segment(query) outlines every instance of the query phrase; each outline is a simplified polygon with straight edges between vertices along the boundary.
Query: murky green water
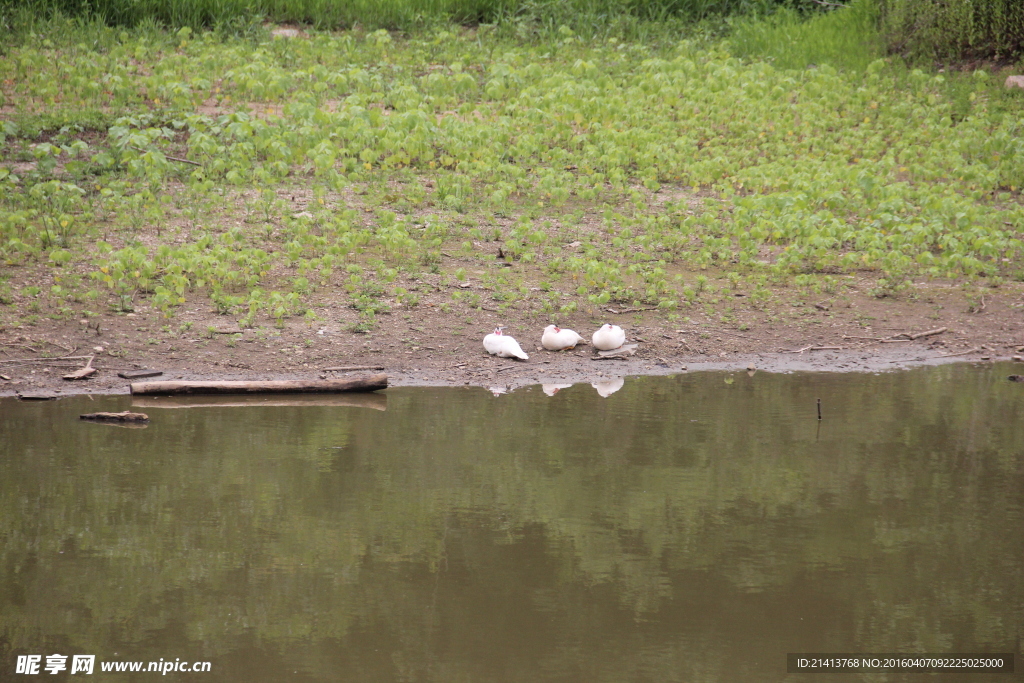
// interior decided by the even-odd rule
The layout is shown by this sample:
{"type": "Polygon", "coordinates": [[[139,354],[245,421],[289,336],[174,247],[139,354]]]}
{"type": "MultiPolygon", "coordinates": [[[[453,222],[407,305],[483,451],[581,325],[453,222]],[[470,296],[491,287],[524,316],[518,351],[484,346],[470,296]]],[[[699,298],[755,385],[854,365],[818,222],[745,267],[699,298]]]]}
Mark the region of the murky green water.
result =
{"type": "MultiPolygon", "coordinates": [[[[82,423],[79,413],[130,408],[128,396],[35,403],[0,400],[0,680],[12,675],[18,654],[97,655],[93,680],[290,681],[791,681],[924,680],[923,675],[785,674],[788,652],[1016,652],[1019,673],[1024,606],[1024,385],[1007,382],[1008,368],[945,367],[882,375],[689,374],[671,378],[632,379],[605,399],[587,384],[546,395],[539,386],[495,398],[484,389],[393,389],[363,405],[301,404],[183,408],[164,398],[137,408],[153,418],[145,429],[82,423]],[[100,661],[211,661],[210,674],[101,673],[100,661]],[[817,397],[822,399],[824,421],[815,420],[817,397]]],[[[930,674],[928,681],[1008,681],[1019,675],[930,674]]],[[[79,680],[63,671],[46,680],[79,680]]]]}

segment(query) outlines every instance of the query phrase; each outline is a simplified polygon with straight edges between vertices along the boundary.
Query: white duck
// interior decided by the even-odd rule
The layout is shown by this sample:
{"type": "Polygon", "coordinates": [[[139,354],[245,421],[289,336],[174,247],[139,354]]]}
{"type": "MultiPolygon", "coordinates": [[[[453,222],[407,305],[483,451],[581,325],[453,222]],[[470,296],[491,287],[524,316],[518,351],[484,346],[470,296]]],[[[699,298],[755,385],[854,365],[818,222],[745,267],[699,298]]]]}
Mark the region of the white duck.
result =
{"type": "Polygon", "coordinates": [[[546,327],[542,336],[542,345],[545,349],[553,351],[565,350],[574,348],[578,343],[586,343],[584,338],[576,332],[572,330],[564,328],[560,328],[555,325],[550,325],[546,327]]]}
{"type": "Polygon", "coordinates": [[[625,341],[625,334],[620,326],[609,324],[605,324],[592,335],[592,342],[595,348],[599,350],[612,350],[621,347],[625,341]]]}
{"type": "Polygon", "coordinates": [[[615,378],[615,379],[593,382],[592,385],[597,391],[600,396],[606,398],[620,389],[624,386],[624,378],[615,378]]]}
{"type": "Polygon", "coordinates": [[[529,356],[523,351],[517,341],[512,337],[504,334],[501,326],[495,328],[494,332],[485,336],[483,340],[483,345],[485,349],[489,354],[507,358],[518,358],[524,360],[528,360],[529,356]]]}

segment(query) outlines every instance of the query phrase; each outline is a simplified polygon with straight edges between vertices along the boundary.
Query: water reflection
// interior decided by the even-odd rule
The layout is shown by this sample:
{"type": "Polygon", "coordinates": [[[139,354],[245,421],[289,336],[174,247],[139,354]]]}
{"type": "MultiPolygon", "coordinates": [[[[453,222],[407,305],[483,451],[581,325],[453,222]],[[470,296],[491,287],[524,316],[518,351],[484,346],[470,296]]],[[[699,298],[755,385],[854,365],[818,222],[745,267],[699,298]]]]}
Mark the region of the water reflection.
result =
{"type": "Polygon", "coordinates": [[[601,397],[605,398],[618,391],[624,386],[624,378],[615,378],[613,379],[605,380],[591,383],[601,397]]]}
{"type": "MultiPolygon", "coordinates": [[[[144,430],[111,429],[79,422],[78,413],[127,409],[130,398],[70,399],[42,404],[0,401],[0,665],[9,673],[17,653],[96,654],[99,660],[181,658],[214,662],[207,681],[627,681],[805,680],[785,673],[787,652],[1014,651],[1024,626],[1024,542],[1020,533],[1024,495],[1024,394],[1001,367],[950,366],[895,375],[745,375],[696,374],[624,382],[613,400],[577,387],[550,401],[544,388],[527,387],[495,401],[481,388],[388,390],[385,411],[347,405],[212,405],[196,411],[145,406],[152,423],[144,430]],[[815,399],[821,397],[825,419],[817,423],[815,399]]],[[[813,680],[870,680],[854,673],[813,680]]],[[[963,677],[933,673],[930,680],[957,681],[963,677]]],[[[1007,680],[973,673],[970,681],[1007,680]]]]}
{"type": "Polygon", "coordinates": [[[548,396],[553,396],[563,389],[569,388],[573,386],[571,383],[547,383],[541,385],[543,392],[548,396]]]}

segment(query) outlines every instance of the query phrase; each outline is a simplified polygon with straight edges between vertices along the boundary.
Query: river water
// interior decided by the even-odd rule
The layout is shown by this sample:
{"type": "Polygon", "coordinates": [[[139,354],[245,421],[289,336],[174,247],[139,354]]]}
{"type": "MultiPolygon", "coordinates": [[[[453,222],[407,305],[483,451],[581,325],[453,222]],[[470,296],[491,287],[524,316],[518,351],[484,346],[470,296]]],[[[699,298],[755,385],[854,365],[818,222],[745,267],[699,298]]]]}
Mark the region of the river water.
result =
{"type": "Polygon", "coordinates": [[[128,681],[688,681],[917,681],[922,674],[787,674],[787,653],[1016,653],[1018,674],[931,674],[931,681],[1006,681],[1020,675],[1024,600],[1024,385],[1007,382],[1010,365],[981,366],[954,365],[883,374],[693,373],[661,378],[629,378],[622,384],[530,387],[497,397],[483,388],[396,388],[370,397],[303,398],[191,400],[79,397],[40,403],[0,399],[0,680],[32,680],[14,673],[20,655],[67,655],[69,668],[41,677],[69,681],[72,655],[95,655],[95,680],[128,681]],[[211,663],[209,673],[102,673],[101,664],[158,661],[211,663]],[[124,409],[147,412],[148,427],[130,428],[80,421],[79,413],[124,409]]]}

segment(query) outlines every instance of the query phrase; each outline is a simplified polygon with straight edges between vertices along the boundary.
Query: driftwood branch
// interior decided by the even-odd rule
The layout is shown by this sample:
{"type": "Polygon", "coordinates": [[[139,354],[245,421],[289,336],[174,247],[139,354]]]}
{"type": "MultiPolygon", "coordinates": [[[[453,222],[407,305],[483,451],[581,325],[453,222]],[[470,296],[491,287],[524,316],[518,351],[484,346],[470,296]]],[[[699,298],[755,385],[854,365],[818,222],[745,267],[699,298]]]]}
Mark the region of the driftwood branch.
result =
{"type": "Polygon", "coordinates": [[[90,377],[97,373],[97,369],[91,366],[95,356],[89,356],[87,362],[83,368],[63,376],[63,379],[68,380],[78,380],[90,377]]]}
{"type": "Polygon", "coordinates": [[[787,353],[796,353],[801,354],[807,351],[832,350],[843,350],[843,347],[835,346],[809,346],[796,350],[785,351],[787,353]]]}
{"type": "Polygon", "coordinates": [[[936,357],[943,358],[954,357],[966,355],[977,352],[981,352],[979,348],[975,347],[967,351],[957,353],[947,354],[943,354],[936,357]]]}
{"type": "Polygon", "coordinates": [[[24,348],[38,354],[38,350],[35,348],[27,345],[15,343],[0,343],[0,346],[24,348]]]}
{"type": "Polygon", "coordinates": [[[26,358],[4,359],[0,360],[0,363],[16,363],[20,364],[36,362],[44,364],[50,364],[54,361],[75,360],[91,359],[94,356],[63,356],[65,357],[43,358],[26,358]]]}
{"type": "Polygon", "coordinates": [[[947,327],[943,327],[935,329],[910,335],[909,336],[910,340],[915,340],[921,338],[935,335],[940,334],[947,331],[947,327]]]}
{"type": "Polygon", "coordinates": [[[184,395],[207,394],[253,394],[276,393],[327,393],[372,391],[386,388],[388,379],[385,373],[341,379],[321,380],[238,381],[165,381],[132,383],[130,386],[132,395],[184,395]]]}
{"type": "Polygon", "coordinates": [[[612,308],[608,308],[604,309],[608,312],[615,314],[622,314],[638,312],[658,310],[656,307],[640,307],[638,308],[628,308],[617,310],[612,308]]]}
{"type": "Polygon", "coordinates": [[[160,376],[164,373],[159,370],[125,370],[117,373],[119,378],[126,379],[140,379],[150,377],[160,376]]]}

